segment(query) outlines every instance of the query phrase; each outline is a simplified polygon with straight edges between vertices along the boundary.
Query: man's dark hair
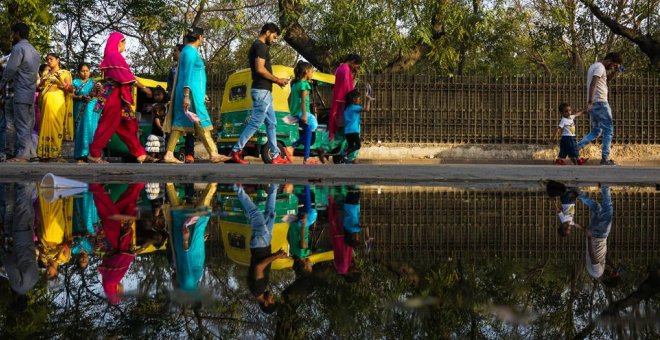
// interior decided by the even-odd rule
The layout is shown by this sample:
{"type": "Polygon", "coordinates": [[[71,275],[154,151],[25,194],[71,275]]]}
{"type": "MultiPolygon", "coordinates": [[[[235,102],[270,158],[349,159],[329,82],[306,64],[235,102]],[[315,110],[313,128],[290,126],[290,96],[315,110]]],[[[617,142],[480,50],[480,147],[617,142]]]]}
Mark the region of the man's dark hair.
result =
{"type": "Polygon", "coordinates": [[[361,96],[361,93],[357,90],[352,90],[346,94],[346,98],[345,102],[347,106],[348,105],[355,104],[355,99],[361,96]]]}
{"type": "Polygon", "coordinates": [[[182,51],[182,49],[186,46],[183,44],[176,44],[175,48],[180,52],[182,51]]]}
{"type": "Polygon", "coordinates": [[[607,53],[604,59],[607,60],[611,61],[615,63],[619,64],[623,63],[623,59],[622,55],[618,52],[610,52],[608,53],[607,53]]]}
{"type": "Polygon", "coordinates": [[[568,231],[567,225],[566,227],[563,223],[557,228],[558,234],[559,236],[564,237],[568,236],[567,229],[568,231]]]}
{"type": "Polygon", "coordinates": [[[563,112],[566,108],[570,106],[571,105],[565,102],[559,105],[558,109],[560,113],[564,113],[563,112]]]}
{"type": "Polygon", "coordinates": [[[275,23],[269,22],[262,26],[260,33],[261,34],[266,34],[267,32],[276,33],[279,35],[281,34],[281,30],[275,23]]]}
{"type": "Polygon", "coordinates": [[[352,62],[355,64],[362,64],[363,62],[363,60],[361,56],[357,54],[351,53],[346,56],[343,61],[344,63],[348,62],[352,62]]]}
{"type": "Polygon", "coordinates": [[[14,33],[19,33],[21,39],[28,39],[29,37],[30,30],[28,25],[24,23],[17,23],[11,26],[11,32],[14,33]]]}
{"type": "Polygon", "coordinates": [[[264,313],[269,314],[273,314],[278,308],[278,303],[275,303],[271,305],[266,306],[264,303],[260,302],[259,301],[259,306],[261,311],[264,313]]]}

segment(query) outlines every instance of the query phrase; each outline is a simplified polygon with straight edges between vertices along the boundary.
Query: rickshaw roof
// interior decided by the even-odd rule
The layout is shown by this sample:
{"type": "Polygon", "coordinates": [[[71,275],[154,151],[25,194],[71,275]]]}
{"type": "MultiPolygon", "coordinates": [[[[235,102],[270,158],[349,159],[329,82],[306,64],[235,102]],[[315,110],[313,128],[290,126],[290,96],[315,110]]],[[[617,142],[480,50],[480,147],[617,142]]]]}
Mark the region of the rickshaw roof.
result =
{"type": "Polygon", "coordinates": [[[167,82],[163,82],[141,77],[136,77],[137,80],[144,85],[151,88],[156,88],[154,87],[160,86],[165,89],[167,90],[167,82]]]}
{"type": "MultiPolygon", "coordinates": [[[[329,84],[335,84],[335,76],[332,74],[323,73],[316,70],[313,74],[312,79],[318,81],[329,84]]],[[[283,65],[272,65],[272,69],[273,73],[285,73],[289,74],[292,79],[294,76],[294,69],[291,67],[283,65]]],[[[248,73],[248,77],[251,79],[251,68],[247,68],[238,70],[231,75],[235,74],[248,73]]]]}

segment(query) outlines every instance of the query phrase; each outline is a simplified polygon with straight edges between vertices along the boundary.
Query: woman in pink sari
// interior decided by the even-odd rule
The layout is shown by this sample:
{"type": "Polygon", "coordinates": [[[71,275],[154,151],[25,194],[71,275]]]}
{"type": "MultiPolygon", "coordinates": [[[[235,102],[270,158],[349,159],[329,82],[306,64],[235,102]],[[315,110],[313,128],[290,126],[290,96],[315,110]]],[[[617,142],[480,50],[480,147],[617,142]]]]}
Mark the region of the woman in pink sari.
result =
{"type": "Polygon", "coordinates": [[[354,76],[359,72],[362,62],[362,58],[356,54],[349,54],[335,71],[335,82],[333,92],[332,101],[328,124],[329,138],[333,139],[336,133],[343,137],[344,118],[343,117],[345,105],[345,98],[347,93],[353,90],[355,86],[354,81],[354,76]]]}
{"type": "Polygon", "coordinates": [[[146,161],[155,161],[155,159],[147,155],[138,137],[138,131],[139,125],[133,107],[132,86],[137,86],[151,98],[151,90],[139,82],[131,72],[130,67],[121,53],[125,51],[125,38],[120,32],[113,32],[107,40],[103,59],[100,65],[100,69],[103,73],[102,89],[100,89],[100,96],[94,111],[101,114],[93,140],[90,146],[88,161],[92,163],[108,163],[100,157],[102,150],[106,145],[115,132],[140,164],[146,161]]]}

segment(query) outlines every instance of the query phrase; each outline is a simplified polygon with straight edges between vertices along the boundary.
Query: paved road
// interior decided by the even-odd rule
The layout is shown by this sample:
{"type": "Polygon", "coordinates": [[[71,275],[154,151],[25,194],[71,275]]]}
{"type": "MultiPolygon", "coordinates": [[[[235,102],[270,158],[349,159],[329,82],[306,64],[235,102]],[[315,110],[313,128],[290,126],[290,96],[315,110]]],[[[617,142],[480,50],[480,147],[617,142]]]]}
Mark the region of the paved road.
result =
{"type": "Polygon", "coordinates": [[[408,185],[434,185],[450,183],[489,183],[499,185],[520,185],[524,183],[537,183],[541,180],[550,179],[569,182],[622,184],[629,185],[657,185],[660,181],[660,167],[629,167],[573,166],[456,164],[452,165],[374,165],[370,164],[350,165],[271,165],[253,164],[249,165],[196,163],[191,165],[147,164],[134,164],[118,163],[101,165],[89,164],[56,164],[42,163],[18,164],[2,163],[0,167],[0,181],[38,180],[48,172],[88,182],[96,181],[103,182],[147,181],[162,182],[240,182],[245,183],[288,182],[298,183],[309,182],[357,184],[408,185]]]}

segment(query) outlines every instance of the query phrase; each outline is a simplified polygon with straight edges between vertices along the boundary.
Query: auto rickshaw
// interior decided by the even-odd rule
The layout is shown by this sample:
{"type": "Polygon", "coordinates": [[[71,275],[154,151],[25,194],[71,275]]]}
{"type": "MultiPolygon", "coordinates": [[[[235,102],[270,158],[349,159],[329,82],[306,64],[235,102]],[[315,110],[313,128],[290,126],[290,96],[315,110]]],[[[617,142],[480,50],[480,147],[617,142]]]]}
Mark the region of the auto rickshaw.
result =
{"type": "MultiPolygon", "coordinates": [[[[217,145],[220,152],[228,155],[244,129],[252,113],[253,104],[250,94],[252,78],[250,69],[243,69],[235,72],[229,76],[225,87],[220,111],[221,125],[218,129],[217,145]]],[[[345,143],[333,146],[329,145],[327,126],[329,107],[327,97],[331,92],[335,79],[334,75],[314,71],[312,82],[312,94],[310,95],[312,111],[316,112],[319,125],[312,138],[311,150],[313,155],[319,155],[320,150],[327,156],[335,156],[339,154],[345,143]]],[[[292,114],[289,110],[289,104],[288,100],[291,88],[289,84],[284,87],[273,85],[273,104],[277,120],[277,128],[276,132],[281,155],[285,155],[284,148],[292,145],[299,138],[299,129],[297,124],[288,124],[284,119],[292,114]]],[[[267,143],[266,128],[264,123],[248,142],[244,150],[245,154],[257,157],[261,157],[264,163],[271,163],[272,157],[267,143]]],[[[294,74],[293,68],[274,64],[272,68],[274,76],[282,78],[293,78],[294,74]]],[[[305,146],[301,145],[295,150],[295,154],[302,154],[305,146]]]]}
{"type": "MultiPolygon", "coordinates": [[[[220,218],[220,227],[224,248],[229,259],[238,264],[245,266],[250,266],[251,253],[249,244],[252,232],[249,219],[245,215],[243,208],[236,195],[230,188],[226,188],[217,194],[219,203],[223,212],[220,218]]],[[[290,224],[281,220],[285,215],[297,215],[298,209],[298,197],[292,193],[282,193],[277,195],[276,206],[276,222],[272,228],[271,253],[282,249],[288,252],[289,246],[287,236],[290,224]]],[[[312,253],[308,258],[311,262],[315,263],[333,260],[334,256],[333,250],[312,253]]],[[[264,190],[257,190],[256,193],[250,195],[255,205],[263,212],[266,203],[267,195],[264,190]]],[[[270,267],[276,270],[291,268],[294,262],[292,258],[276,259],[270,267]]]]}
{"type": "MultiPolygon", "coordinates": [[[[133,87],[133,105],[139,124],[138,134],[142,145],[146,145],[147,138],[151,133],[153,118],[152,113],[148,113],[144,110],[145,106],[154,102],[143,93],[138,91],[137,87],[133,87]]],[[[130,153],[127,147],[115,133],[104,150],[104,155],[108,157],[120,157],[125,161],[129,161],[135,158],[130,153]]],[[[155,87],[159,86],[167,90],[167,83],[144,78],[137,77],[138,81],[153,90],[155,87]]],[[[184,151],[185,139],[181,137],[175,149],[175,156],[181,160],[185,157],[184,151]]]]}

